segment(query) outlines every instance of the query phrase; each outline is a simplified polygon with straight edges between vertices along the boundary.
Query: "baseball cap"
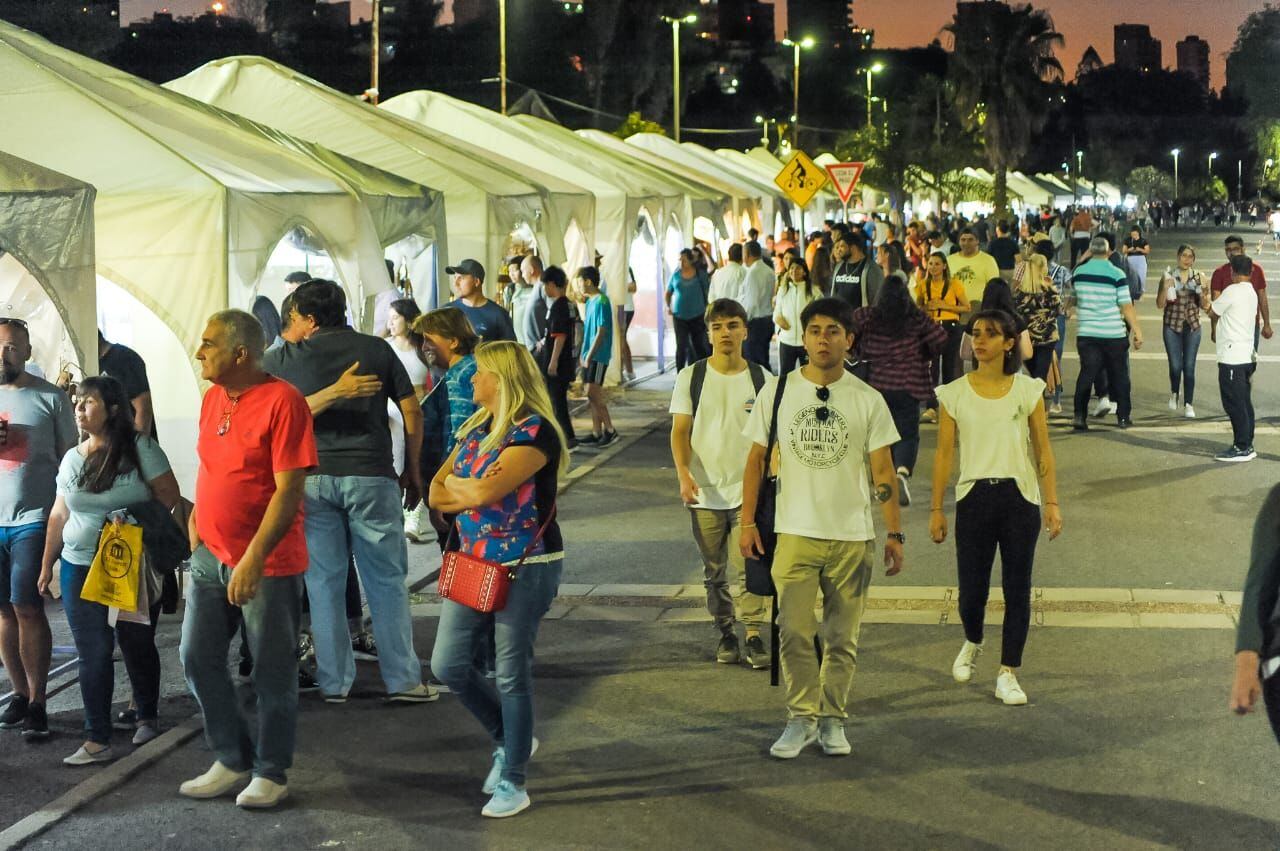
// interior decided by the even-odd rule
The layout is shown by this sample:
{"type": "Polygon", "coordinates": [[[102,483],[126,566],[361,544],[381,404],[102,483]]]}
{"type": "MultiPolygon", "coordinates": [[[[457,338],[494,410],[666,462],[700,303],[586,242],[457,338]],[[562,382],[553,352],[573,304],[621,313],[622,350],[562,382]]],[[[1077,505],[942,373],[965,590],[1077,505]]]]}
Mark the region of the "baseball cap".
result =
{"type": "Polygon", "coordinates": [[[455,266],[450,266],[445,269],[446,273],[451,275],[458,274],[470,275],[482,281],[485,279],[485,269],[479,262],[473,259],[464,259],[455,266]]]}

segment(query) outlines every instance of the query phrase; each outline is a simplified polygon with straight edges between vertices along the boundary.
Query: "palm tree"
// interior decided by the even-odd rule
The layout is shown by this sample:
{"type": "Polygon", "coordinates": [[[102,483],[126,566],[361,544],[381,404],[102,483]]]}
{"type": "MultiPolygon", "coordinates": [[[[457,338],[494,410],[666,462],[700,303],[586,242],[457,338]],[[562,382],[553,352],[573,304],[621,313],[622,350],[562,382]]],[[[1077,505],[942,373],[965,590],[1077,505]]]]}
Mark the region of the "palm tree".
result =
{"type": "Polygon", "coordinates": [[[994,205],[998,213],[1008,208],[1007,169],[1028,153],[1033,134],[1039,131],[1047,119],[1052,91],[1063,78],[1063,68],[1054,55],[1054,49],[1065,44],[1047,12],[1025,5],[1013,6],[995,0],[983,3],[964,3],[958,8],[955,18],[944,29],[955,40],[947,73],[954,85],[956,107],[968,126],[977,129],[983,141],[986,158],[994,175],[994,205]]]}

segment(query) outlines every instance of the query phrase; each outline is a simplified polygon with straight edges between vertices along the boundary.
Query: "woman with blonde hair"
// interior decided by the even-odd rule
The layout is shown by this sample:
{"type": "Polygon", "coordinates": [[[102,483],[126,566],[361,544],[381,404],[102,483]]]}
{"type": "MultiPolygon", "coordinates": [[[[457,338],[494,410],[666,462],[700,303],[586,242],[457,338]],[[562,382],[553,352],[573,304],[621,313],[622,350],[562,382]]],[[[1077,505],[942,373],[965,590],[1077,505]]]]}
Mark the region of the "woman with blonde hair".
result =
{"type": "MultiPolygon", "coordinates": [[[[1032,355],[1027,365],[1031,376],[1046,382],[1053,368],[1057,344],[1059,337],[1058,318],[1063,308],[1061,296],[1056,290],[1050,277],[1047,259],[1039,253],[1032,253],[1025,260],[1026,268],[1013,295],[1018,314],[1025,323],[1032,345],[1032,355]]],[[[1057,386],[1061,381],[1054,381],[1053,386],[1057,386]]]]}
{"type": "Polygon", "coordinates": [[[557,479],[568,467],[567,443],[555,416],[542,376],[529,351],[515,342],[483,342],[475,351],[474,401],[480,408],[458,429],[456,448],[431,481],[428,500],[432,509],[458,515],[447,548],[512,567],[525,558],[512,583],[504,609],[484,614],[452,600],[443,600],[431,668],[487,730],[494,742],[492,765],[481,790],[492,796],[481,812],[486,817],[501,818],[516,815],[531,804],[525,788],[527,763],[537,743],[533,736],[532,650],[539,624],[557,594],[562,570],[563,542],[555,516],[557,479]],[[473,665],[475,637],[491,625],[496,639],[496,681],[492,683],[473,665]]]}

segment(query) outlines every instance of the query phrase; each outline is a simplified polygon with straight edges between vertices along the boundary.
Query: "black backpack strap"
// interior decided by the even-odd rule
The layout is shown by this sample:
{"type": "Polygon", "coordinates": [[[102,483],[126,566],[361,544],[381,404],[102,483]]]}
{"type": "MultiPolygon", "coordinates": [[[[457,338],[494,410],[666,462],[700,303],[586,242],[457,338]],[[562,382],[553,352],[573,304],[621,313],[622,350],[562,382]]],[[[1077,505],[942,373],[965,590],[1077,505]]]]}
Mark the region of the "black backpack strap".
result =
{"type": "Polygon", "coordinates": [[[776,442],[777,432],[777,424],[780,406],[786,387],[787,374],[783,373],[777,382],[773,402],[767,441],[766,447],[764,475],[767,480],[769,476],[773,448],[776,442]]]}
{"type": "Polygon", "coordinates": [[[692,366],[690,389],[692,411],[691,418],[696,416],[705,381],[708,364],[707,358],[695,362],[692,366]]]}
{"type": "Polygon", "coordinates": [[[763,366],[755,362],[748,362],[748,366],[751,378],[757,396],[766,384],[766,374],[763,366]]]}

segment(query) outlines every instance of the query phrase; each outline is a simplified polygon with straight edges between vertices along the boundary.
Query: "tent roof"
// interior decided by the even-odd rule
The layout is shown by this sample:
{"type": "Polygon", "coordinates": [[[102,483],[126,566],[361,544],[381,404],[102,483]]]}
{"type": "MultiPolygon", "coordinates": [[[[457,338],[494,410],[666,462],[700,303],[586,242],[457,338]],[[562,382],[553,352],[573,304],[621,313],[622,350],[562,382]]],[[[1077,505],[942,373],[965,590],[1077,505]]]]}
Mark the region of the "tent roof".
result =
{"type": "Polygon", "coordinates": [[[651,151],[631,145],[615,136],[598,130],[587,129],[576,131],[578,135],[598,146],[635,159],[651,167],[689,184],[702,187],[713,196],[720,195],[734,199],[745,200],[751,197],[744,189],[741,183],[725,180],[685,163],[675,162],[651,151]]]}

